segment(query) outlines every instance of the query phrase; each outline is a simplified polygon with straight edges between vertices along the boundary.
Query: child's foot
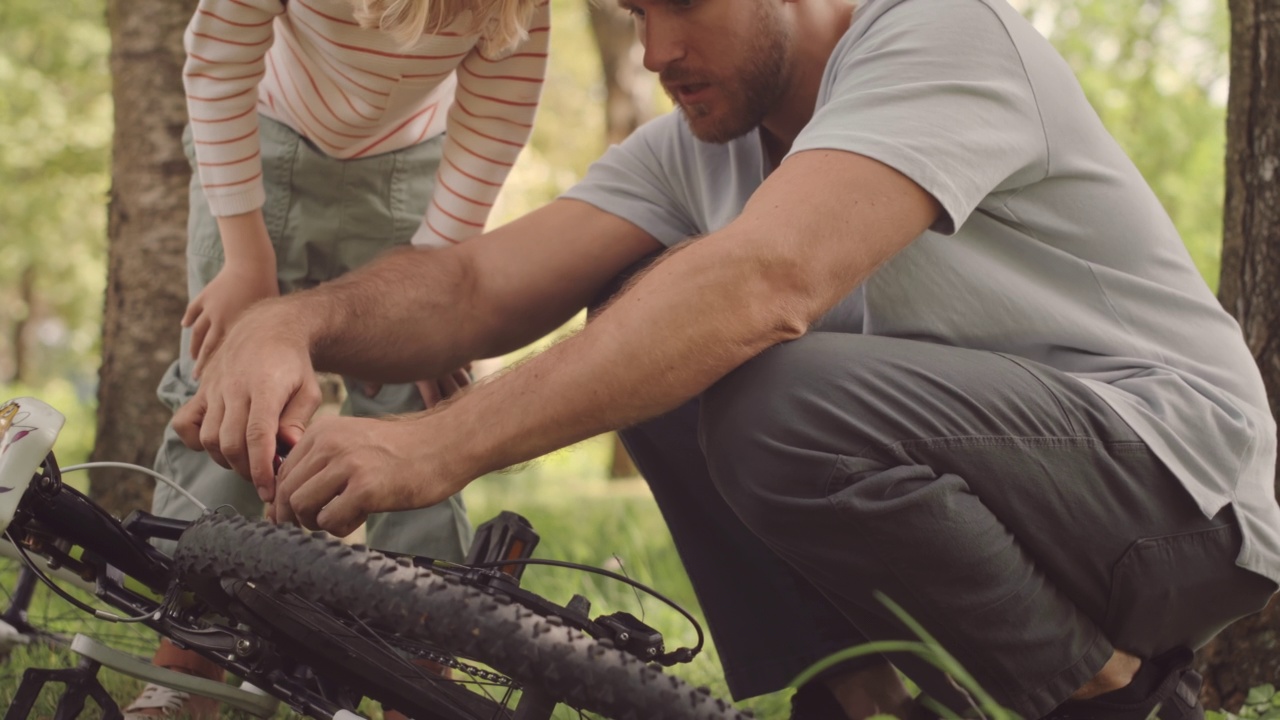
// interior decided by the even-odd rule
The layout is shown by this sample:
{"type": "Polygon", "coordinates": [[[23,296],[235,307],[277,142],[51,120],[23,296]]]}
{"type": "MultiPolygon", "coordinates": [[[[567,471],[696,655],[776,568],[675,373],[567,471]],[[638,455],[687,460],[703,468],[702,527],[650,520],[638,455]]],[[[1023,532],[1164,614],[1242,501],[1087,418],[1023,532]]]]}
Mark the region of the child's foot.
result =
{"type": "MultiPolygon", "coordinates": [[[[153,720],[157,718],[190,718],[194,720],[216,720],[219,714],[219,704],[216,700],[179,691],[149,683],[135,700],[123,710],[125,720],[153,720]]],[[[197,653],[180,649],[163,639],[152,660],[154,665],[178,672],[208,679],[221,681],[225,675],[222,669],[197,653]]]]}

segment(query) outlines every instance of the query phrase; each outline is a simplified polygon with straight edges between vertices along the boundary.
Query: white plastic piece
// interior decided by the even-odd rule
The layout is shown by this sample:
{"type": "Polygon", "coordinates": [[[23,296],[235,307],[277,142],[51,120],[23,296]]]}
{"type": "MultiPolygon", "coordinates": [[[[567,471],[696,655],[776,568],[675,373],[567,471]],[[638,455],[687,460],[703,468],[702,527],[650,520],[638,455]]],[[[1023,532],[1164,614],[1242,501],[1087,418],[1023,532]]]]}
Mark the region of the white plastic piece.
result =
{"type": "Polygon", "coordinates": [[[51,449],[65,421],[64,416],[42,401],[24,396],[0,405],[0,532],[5,531],[15,515],[16,509],[35,473],[51,449]]]}
{"type": "Polygon", "coordinates": [[[21,632],[8,623],[0,620],[0,655],[6,654],[16,647],[29,644],[31,640],[29,636],[21,632]]]}
{"type": "Polygon", "coordinates": [[[257,717],[268,717],[274,714],[279,702],[276,698],[235,688],[221,682],[193,676],[158,667],[145,660],[103,645],[83,635],[78,634],[74,637],[71,647],[73,651],[116,671],[145,681],[180,691],[212,698],[257,717]]]}

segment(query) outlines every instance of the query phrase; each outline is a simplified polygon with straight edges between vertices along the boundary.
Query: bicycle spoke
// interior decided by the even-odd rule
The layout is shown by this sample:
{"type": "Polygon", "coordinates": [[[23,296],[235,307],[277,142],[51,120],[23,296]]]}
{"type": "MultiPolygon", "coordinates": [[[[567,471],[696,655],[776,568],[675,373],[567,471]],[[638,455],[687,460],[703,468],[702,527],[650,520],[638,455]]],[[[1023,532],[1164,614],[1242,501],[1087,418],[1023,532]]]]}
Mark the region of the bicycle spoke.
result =
{"type": "MultiPolygon", "coordinates": [[[[507,701],[510,697],[512,688],[494,683],[482,683],[475,681],[457,681],[441,676],[426,672],[425,669],[409,663],[420,678],[432,683],[440,683],[447,682],[459,685],[466,685],[476,687],[492,702],[499,706],[495,710],[495,717],[499,717],[498,713],[507,708],[507,701]],[[496,687],[507,687],[507,691],[502,702],[497,701],[485,688],[489,686],[496,687]]],[[[382,635],[360,619],[353,616],[348,617],[362,628],[368,635],[389,651],[398,654],[396,648],[391,645],[382,635]]],[[[433,654],[443,654],[447,655],[456,662],[461,664],[456,656],[433,652],[433,654]]],[[[462,707],[453,709],[463,711],[462,707]]]]}

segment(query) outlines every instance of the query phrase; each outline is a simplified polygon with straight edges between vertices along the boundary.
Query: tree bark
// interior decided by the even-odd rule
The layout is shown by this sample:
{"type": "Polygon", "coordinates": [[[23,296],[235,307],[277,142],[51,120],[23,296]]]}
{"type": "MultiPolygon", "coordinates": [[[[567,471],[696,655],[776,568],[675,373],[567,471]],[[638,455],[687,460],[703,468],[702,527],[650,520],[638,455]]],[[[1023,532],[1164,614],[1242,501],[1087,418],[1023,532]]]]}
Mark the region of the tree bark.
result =
{"type": "Polygon", "coordinates": [[[601,60],[606,91],[606,139],[609,144],[615,144],[626,138],[634,130],[653,117],[653,95],[655,88],[653,76],[642,67],[641,51],[630,14],[614,3],[586,0],[593,34],[601,60]]]}
{"type": "MultiPolygon", "coordinates": [[[[1280,166],[1280,0],[1231,0],[1231,83],[1229,99],[1226,193],[1220,300],[1241,324],[1243,333],[1262,370],[1272,412],[1280,410],[1280,166]]],[[[1205,699],[1210,706],[1237,709],[1251,687],[1280,680],[1280,606],[1273,600],[1267,609],[1230,627],[1202,651],[1201,662],[1206,678],[1205,699]]]]}
{"type": "MultiPolygon", "coordinates": [[[[150,467],[170,412],[155,399],[155,389],[166,367],[177,357],[179,322],[186,303],[185,262],[187,191],[190,172],[180,141],[187,114],[180,72],[185,58],[182,33],[197,4],[194,0],[108,0],[107,16],[112,39],[111,66],[115,104],[112,173],[108,226],[108,278],[104,311],[97,436],[92,459],[130,462],[150,467]]],[[[91,496],[118,515],[149,504],[151,481],[135,473],[101,469],[90,475],[91,496]]]]}

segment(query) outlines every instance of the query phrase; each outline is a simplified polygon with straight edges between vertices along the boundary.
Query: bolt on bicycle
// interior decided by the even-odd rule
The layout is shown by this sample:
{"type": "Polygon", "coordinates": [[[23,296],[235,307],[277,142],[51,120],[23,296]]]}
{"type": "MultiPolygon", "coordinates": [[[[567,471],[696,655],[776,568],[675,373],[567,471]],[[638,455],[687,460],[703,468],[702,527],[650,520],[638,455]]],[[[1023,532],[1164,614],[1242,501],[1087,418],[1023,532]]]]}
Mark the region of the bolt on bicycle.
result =
{"type": "MultiPolygon", "coordinates": [[[[196,650],[251,685],[258,700],[236,696],[242,710],[265,716],[278,700],[303,715],[324,720],[357,720],[360,700],[370,698],[419,720],[549,720],[558,705],[613,718],[669,718],[673,720],[744,720],[752,716],[660,669],[692,659],[703,643],[700,627],[696,647],[666,651],[661,634],[627,612],[591,618],[589,601],[577,595],[563,606],[519,587],[522,571],[529,564],[565,564],[530,558],[539,537],[522,517],[507,512],[480,527],[466,564],[381,553],[319,533],[210,512],[193,522],[160,518],[138,510],[121,522],[62,480],[53,447],[64,416],[36,398],[19,398],[0,406],[0,531],[28,563],[29,572],[79,609],[110,622],[141,625],[183,647],[196,650]],[[79,577],[110,610],[92,606],[66,592],[49,575],[50,568],[79,577]],[[177,541],[172,557],[152,546],[156,539],[177,541]]],[[[29,669],[3,720],[26,719],[41,688],[53,682],[64,687],[54,720],[71,720],[93,699],[108,720],[122,716],[96,677],[103,664],[120,670],[140,661],[77,636],[71,647],[85,658],[76,669],[29,669]]],[[[589,569],[628,582],[666,602],[658,593],[605,570],[589,569]]]]}

